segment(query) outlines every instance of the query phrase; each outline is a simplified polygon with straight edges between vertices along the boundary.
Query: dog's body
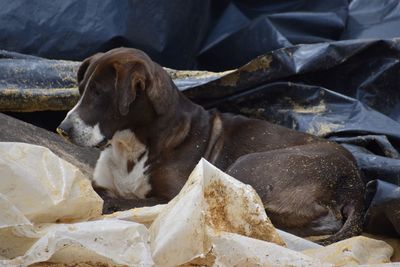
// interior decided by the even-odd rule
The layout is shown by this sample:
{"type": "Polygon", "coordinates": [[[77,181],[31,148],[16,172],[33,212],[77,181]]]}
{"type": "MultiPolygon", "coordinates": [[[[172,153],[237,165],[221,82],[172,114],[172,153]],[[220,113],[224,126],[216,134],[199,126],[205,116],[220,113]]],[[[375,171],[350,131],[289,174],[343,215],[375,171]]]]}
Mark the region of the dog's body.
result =
{"type": "Polygon", "coordinates": [[[277,227],[301,236],[334,234],[326,242],[333,242],[359,233],[361,229],[363,206],[363,185],[354,159],[349,152],[339,145],[317,137],[295,131],[263,121],[230,114],[222,114],[216,111],[207,111],[193,103],[181,94],[163,69],[138,50],[122,48],[96,55],[84,61],[78,72],[78,80],[82,96],[80,101],[60,126],[61,131],[77,144],[95,146],[109,139],[112,144],[101,153],[94,174],[94,182],[97,186],[105,188],[114,195],[125,198],[152,197],[166,203],[178,193],[196,164],[203,157],[232,176],[253,186],[259,194],[272,221],[277,227]]]}

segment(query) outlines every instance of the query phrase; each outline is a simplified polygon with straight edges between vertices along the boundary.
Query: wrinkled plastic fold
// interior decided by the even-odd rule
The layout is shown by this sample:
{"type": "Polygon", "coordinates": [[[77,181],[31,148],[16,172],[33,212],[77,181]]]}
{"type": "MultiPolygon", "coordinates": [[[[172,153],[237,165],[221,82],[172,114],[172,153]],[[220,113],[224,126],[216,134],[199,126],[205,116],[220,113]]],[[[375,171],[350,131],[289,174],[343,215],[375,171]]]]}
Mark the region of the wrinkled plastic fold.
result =
{"type": "Polygon", "coordinates": [[[179,194],[167,204],[129,210],[101,216],[102,201],[92,188],[88,179],[84,177],[77,168],[54,155],[50,150],[38,146],[21,143],[0,143],[0,173],[2,181],[0,187],[0,266],[26,266],[41,262],[69,264],[82,263],[92,265],[106,264],[110,266],[172,266],[196,264],[211,266],[333,266],[336,254],[346,248],[347,262],[374,263],[389,262],[393,249],[384,242],[365,238],[354,242],[351,238],[343,244],[338,243],[324,248],[309,241],[275,229],[265,212],[262,202],[253,188],[240,182],[221,171],[203,159],[198,163],[179,194]],[[368,252],[369,258],[361,259],[368,252]]]}

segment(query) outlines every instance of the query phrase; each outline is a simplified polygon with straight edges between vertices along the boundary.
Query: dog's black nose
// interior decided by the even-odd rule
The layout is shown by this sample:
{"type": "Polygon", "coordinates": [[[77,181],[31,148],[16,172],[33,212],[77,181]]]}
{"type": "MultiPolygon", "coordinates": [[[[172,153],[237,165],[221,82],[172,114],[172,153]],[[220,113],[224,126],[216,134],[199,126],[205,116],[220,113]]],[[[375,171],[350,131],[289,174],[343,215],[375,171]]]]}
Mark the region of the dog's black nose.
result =
{"type": "Polygon", "coordinates": [[[69,138],[72,127],[72,123],[69,120],[65,119],[64,119],[60,125],[58,126],[56,130],[58,134],[59,134],[63,137],[67,139],[69,138]]]}

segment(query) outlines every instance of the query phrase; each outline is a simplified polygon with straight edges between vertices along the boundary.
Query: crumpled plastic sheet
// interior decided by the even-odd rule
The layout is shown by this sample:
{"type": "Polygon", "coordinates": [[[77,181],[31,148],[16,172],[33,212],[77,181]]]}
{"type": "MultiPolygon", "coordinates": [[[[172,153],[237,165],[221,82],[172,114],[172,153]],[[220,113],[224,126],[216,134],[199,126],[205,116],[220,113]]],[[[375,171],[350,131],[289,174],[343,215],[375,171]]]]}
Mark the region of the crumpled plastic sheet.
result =
{"type": "MultiPolygon", "coordinates": [[[[79,96],[77,85],[76,74],[81,62],[48,59],[2,50],[0,50],[0,111],[24,112],[47,111],[65,111],[70,109],[77,103],[79,96]]],[[[183,71],[164,68],[168,73],[180,90],[203,84],[217,79],[231,72],[227,71],[218,73],[205,71],[183,71]]]]}
{"type": "Polygon", "coordinates": [[[342,40],[398,37],[400,33],[400,3],[396,0],[377,1],[363,0],[343,0],[249,1],[240,0],[226,1],[176,1],[152,0],[154,1],[120,0],[118,6],[111,0],[104,0],[97,4],[87,0],[53,0],[51,4],[47,2],[18,0],[0,0],[0,48],[50,58],[79,60],[98,52],[121,46],[136,47],[145,51],[156,61],[165,66],[178,69],[204,69],[218,71],[239,67],[255,57],[273,50],[297,44],[319,43],[342,40]],[[93,21],[93,17],[102,19],[93,21]],[[64,41],[67,33],[68,42],[64,41]]]}
{"type": "MultiPolygon", "coordinates": [[[[82,263],[137,266],[174,266],[196,262],[213,266],[266,266],[334,266],[329,262],[323,262],[317,257],[311,257],[300,252],[307,249],[326,257],[333,254],[325,251],[319,252],[321,246],[275,229],[268,218],[259,197],[251,187],[240,182],[222,172],[203,159],[198,163],[181,192],[168,204],[125,211],[103,216],[101,214],[101,200],[95,193],[88,182],[76,168],[57,157],[46,148],[20,143],[0,143],[0,166],[2,181],[0,188],[0,266],[26,266],[34,263],[46,261],[57,263],[82,263]],[[71,213],[72,208],[77,213],[71,213]]],[[[390,246],[381,241],[375,241],[375,251],[368,251],[373,254],[385,250],[381,257],[377,256],[370,258],[379,259],[378,263],[387,262],[392,252],[390,246]]],[[[357,253],[348,255],[351,260],[358,257],[357,253]]]]}
{"type": "MultiPolygon", "coordinates": [[[[0,195],[3,201],[4,208],[9,207],[10,211],[20,211],[16,214],[19,221],[24,224],[29,221],[33,223],[56,222],[66,222],[82,220],[87,220],[96,217],[101,212],[103,200],[93,191],[90,181],[74,166],[58,157],[45,147],[7,142],[2,142],[0,152],[0,168],[1,172],[0,195]]],[[[7,222],[10,218],[7,216],[0,217],[3,226],[9,226],[11,222],[7,222]]]]}
{"type": "Polygon", "coordinates": [[[337,266],[353,265],[372,264],[378,264],[386,261],[393,253],[393,248],[383,241],[373,239],[362,236],[359,236],[338,242],[324,248],[310,249],[303,251],[303,253],[309,256],[321,259],[322,261],[331,263],[337,266]]]}

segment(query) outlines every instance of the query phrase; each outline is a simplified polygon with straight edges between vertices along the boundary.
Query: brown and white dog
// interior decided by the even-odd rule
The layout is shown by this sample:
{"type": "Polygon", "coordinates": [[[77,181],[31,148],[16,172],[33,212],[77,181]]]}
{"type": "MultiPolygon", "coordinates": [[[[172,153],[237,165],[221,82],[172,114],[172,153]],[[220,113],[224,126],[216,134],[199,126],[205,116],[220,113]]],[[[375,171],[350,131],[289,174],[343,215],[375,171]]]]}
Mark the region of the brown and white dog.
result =
{"type": "Polygon", "coordinates": [[[260,120],[252,119],[237,115],[208,111],[190,101],[178,90],[164,69],[150,59],[145,53],[135,49],[119,48],[105,53],[99,53],[83,61],[77,76],[81,98],[60,125],[58,131],[75,143],[84,146],[96,146],[112,143],[101,154],[94,172],[94,184],[105,189],[114,196],[127,199],[152,197],[160,203],[169,201],[178,193],[198,161],[203,157],[219,168],[238,179],[253,186],[261,197],[268,215],[276,227],[301,236],[320,235],[333,235],[323,243],[329,243],[358,234],[362,230],[363,200],[364,187],[354,159],[350,153],[338,144],[260,120]]]}

